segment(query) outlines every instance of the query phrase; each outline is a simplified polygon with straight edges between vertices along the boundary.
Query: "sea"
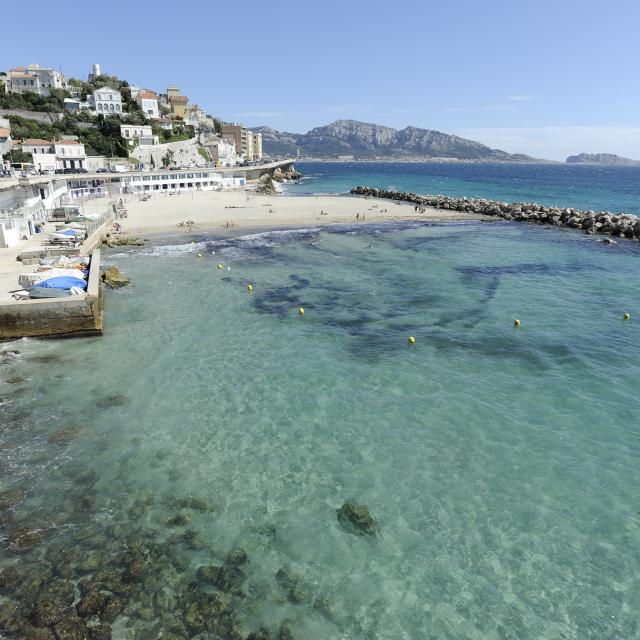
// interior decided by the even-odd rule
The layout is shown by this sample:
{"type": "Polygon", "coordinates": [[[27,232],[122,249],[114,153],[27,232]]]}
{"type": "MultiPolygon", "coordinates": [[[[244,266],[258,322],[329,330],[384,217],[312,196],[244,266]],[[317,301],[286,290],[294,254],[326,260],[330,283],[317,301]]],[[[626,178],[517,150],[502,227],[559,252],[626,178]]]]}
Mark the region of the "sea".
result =
{"type": "MultiPolygon", "coordinates": [[[[572,230],[499,221],[442,223],[425,221],[342,225],[256,232],[241,229],[231,236],[155,237],[144,249],[111,249],[104,258],[133,279],[130,288],[106,292],[104,337],[58,341],[21,340],[0,345],[0,632],[4,638],[29,638],[35,627],[122,640],[238,639],[630,640],[640,635],[640,244],[620,239],[615,246],[572,230]],[[365,531],[337,515],[348,501],[367,517],[365,531]]],[[[287,191],[340,192],[359,184],[459,195],[531,200],[596,209],[637,211],[640,188],[636,169],[425,165],[299,165],[307,178],[287,191]]]]}

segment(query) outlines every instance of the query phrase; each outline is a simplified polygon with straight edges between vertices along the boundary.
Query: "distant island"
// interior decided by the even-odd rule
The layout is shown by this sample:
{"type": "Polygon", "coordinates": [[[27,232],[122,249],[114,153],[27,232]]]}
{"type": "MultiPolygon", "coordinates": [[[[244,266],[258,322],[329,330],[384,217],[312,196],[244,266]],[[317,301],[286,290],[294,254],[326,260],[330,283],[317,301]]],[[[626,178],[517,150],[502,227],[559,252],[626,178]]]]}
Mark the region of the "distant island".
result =
{"type": "Polygon", "coordinates": [[[611,165],[634,166],[640,166],[640,161],[635,160],[619,156],[615,154],[603,153],[593,154],[581,153],[581,154],[570,156],[566,159],[566,163],[573,164],[596,164],[611,165]]]}
{"type": "Polygon", "coordinates": [[[256,127],[251,130],[262,135],[264,152],[272,156],[304,157],[320,159],[357,160],[375,159],[388,160],[418,160],[532,163],[541,161],[524,154],[511,154],[498,149],[494,149],[475,141],[429,129],[423,129],[411,126],[400,130],[389,127],[352,120],[339,120],[328,125],[315,128],[304,134],[281,132],[269,127],[256,127]]]}

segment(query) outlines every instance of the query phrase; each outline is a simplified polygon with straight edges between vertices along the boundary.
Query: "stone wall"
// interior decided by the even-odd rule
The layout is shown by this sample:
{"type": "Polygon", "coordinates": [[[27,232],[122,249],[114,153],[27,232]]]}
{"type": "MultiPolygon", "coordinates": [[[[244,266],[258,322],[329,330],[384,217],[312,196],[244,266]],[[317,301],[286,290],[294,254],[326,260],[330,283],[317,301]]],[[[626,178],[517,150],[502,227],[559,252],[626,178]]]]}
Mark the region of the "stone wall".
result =
{"type": "Polygon", "coordinates": [[[424,195],[359,186],[351,190],[353,194],[413,203],[419,206],[485,215],[510,220],[567,227],[583,230],[586,234],[603,234],[640,240],[640,221],[638,216],[629,214],[616,214],[606,211],[597,211],[555,207],[532,203],[511,203],[480,199],[460,198],[438,195],[424,195]]]}
{"type": "Polygon", "coordinates": [[[206,162],[198,151],[197,137],[192,139],[150,146],[151,145],[140,145],[130,150],[130,154],[142,163],[151,164],[152,156],[156,168],[162,168],[162,159],[169,151],[173,151],[174,155],[171,165],[186,167],[190,165],[204,165],[206,162]]]}

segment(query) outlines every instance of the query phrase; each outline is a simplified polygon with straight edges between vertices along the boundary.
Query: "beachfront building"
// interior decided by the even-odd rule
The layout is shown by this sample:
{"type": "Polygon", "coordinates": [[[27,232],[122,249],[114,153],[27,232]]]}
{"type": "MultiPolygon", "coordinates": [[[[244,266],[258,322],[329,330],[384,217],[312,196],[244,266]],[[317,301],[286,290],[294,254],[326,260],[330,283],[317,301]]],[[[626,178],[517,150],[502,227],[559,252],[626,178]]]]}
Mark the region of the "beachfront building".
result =
{"type": "Polygon", "coordinates": [[[153,134],[151,125],[121,125],[120,128],[122,138],[126,141],[129,147],[133,147],[136,145],[154,146],[159,144],[159,138],[153,134]]]}
{"type": "Polygon", "coordinates": [[[244,186],[247,178],[243,175],[233,176],[209,171],[183,171],[143,172],[120,177],[120,183],[124,193],[178,193],[183,191],[200,190],[205,191],[218,190],[228,187],[244,186]]]}
{"type": "Polygon", "coordinates": [[[235,143],[229,141],[219,137],[212,137],[204,146],[209,153],[216,166],[227,167],[235,166],[236,162],[236,152],[235,143]]]}
{"type": "Polygon", "coordinates": [[[45,97],[49,96],[52,89],[67,89],[67,81],[61,72],[54,69],[46,68],[41,68],[38,64],[34,64],[27,67],[17,67],[10,70],[7,75],[6,86],[7,93],[23,93],[30,92],[45,97]]]}
{"type": "Polygon", "coordinates": [[[120,116],[122,113],[122,97],[121,92],[106,86],[96,90],[88,97],[89,103],[93,111],[98,114],[111,115],[116,115],[120,116]]]}
{"type": "Polygon", "coordinates": [[[135,97],[136,102],[147,118],[159,118],[160,114],[159,115],[158,97],[155,92],[147,90],[139,91],[135,97]]]}

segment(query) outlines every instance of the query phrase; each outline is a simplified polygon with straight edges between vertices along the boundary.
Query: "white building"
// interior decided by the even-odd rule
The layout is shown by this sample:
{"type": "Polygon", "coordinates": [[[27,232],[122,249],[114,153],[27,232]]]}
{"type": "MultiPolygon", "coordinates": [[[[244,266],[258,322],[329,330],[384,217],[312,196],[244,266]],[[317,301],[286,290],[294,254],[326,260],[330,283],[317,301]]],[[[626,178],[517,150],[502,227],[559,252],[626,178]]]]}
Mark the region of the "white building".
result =
{"type": "Polygon", "coordinates": [[[206,143],[205,147],[209,152],[213,161],[216,163],[216,166],[228,167],[235,166],[236,162],[236,149],[234,143],[219,137],[215,137],[206,143]]]}
{"type": "Polygon", "coordinates": [[[30,65],[27,67],[16,67],[8,72],[6,84],[6,91],[9,93],[22,93],[31,92],[44,97],[49,96],[52,89],[67,89],[67,81],[61,72],[53,69],[45,68],[40,68],[39,65],[30,65]]]}
{"type": "Polygon", "coordinates": [[[25,139],[19,146],[24,153],[32,153],[34,168],[40,171],[72,169],[84,169],[86,162],[86,154],[84,145],[76,140],[63,140],[55,142],[39,139],[25,139]]]}
{"type": "Polygon", "coordinates": [[[92,110],[98,114],[111,115],[116,115],[120,116],[122,112],[122,97],[120,92],[107,86],[95,90],[89,99],[92,110]]]}
{"type": "Polygon", "coordinates": [[[227,175],[209,171],[167,171],[145,172],[121,177],[120,181],[124,191],[130,193],[154,192],[158,193],[177,192],[195,190],[218,190],[228,187],[244,186],[247,178],[243,175],[239,176],[227,175]]]}
{"type": "Polygon", "coordinates": [[[157,93],[146,90],[144,91],[139,91],[135,97],[136,102],[147,118],[160,118],[157,93]]]}
{"type": "Polygon", "coordinates": [[[120,125],[121,137],[127,141],[128,146],[132,147],[136,144],[150,146],[154,146],[159,144],[158,136],[153,135],[152,128],[150,125],[120,125]]]}

